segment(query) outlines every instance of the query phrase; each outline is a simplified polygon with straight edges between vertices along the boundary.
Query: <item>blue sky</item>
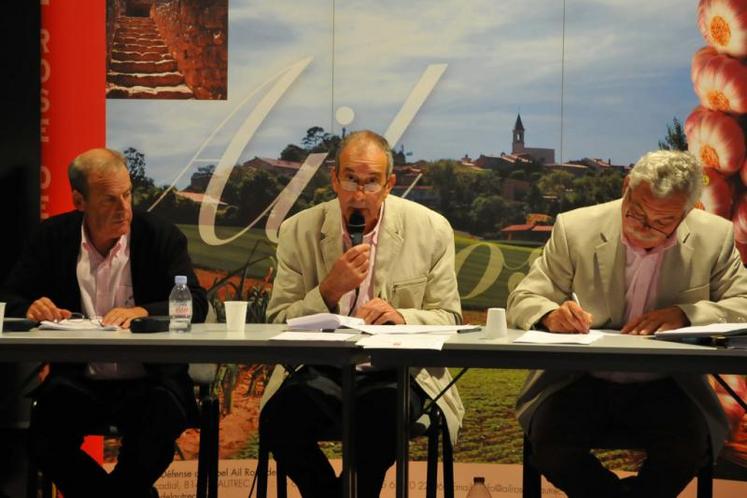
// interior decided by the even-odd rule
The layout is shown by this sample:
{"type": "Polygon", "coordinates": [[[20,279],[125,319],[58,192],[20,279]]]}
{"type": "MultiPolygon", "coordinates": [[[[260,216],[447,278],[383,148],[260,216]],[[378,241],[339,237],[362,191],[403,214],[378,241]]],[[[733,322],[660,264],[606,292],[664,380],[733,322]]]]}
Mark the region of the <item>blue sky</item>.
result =
{"type": "MultiPolygon", "coordinates": [[[[657,146],[673,116],[684,120],[697,102],[689,80],[690,57],[703,43],[696,25],[696,0],[567,0],[565,15],[565,58],[562,66],[563,6],[561,0],[481,0],[335,1],[325,0],[229,0],[229,85],[227,102],[108,100],[108,145],[115,148],[135,147],[146,154],[148,173],[160,183],[170,183],[205,139],[240,101],[273,75],[308,56],[313,60],[269,115],[242,155],[277,157],[287,143],[299,143],[307,128],[316,125],[339,132],[333,111],[346,105],[356,112],[351,128],[370,128],[383,133],[429,64],[449,64],[445,73],[400,141],[415,159],[456,158],[509,152],[516,113],[521,110],[528,146],[556,148],[556,160],[561,160],[561,67],[564,71],[563,160],[597,156],[624,165],[657,146]]],[[[217,155],[257,100],[253,99],[222,132],[209,156],[217,155]]],[[[176,185],[185,186],[190,171],[176,185]]]]}

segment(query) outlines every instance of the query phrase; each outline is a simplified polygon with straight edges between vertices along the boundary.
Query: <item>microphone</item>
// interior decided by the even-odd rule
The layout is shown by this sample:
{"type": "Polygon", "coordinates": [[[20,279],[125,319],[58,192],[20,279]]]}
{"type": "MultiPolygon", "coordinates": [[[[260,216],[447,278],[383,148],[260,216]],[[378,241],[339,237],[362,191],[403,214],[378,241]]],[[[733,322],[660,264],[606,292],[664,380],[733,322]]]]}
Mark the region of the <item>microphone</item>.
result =
{"type": "MultiPolygon", "coordinates": [[[[352,245],[356,246],[362,243],[365,229],[365,219],[359,210],[354,209],[350,216],[347,225],[347,229],[351,239],[352,245]]],[[[352,304],[348,313],[348,317],[352,314],[357,305],[360,288],[358,285],[355,289],[355,294],[353,298],[352,304]]]]}
{"type": "Polygon", "coordinates": [[[363,240],[363,236],[365,228],[365,220],[360,211],[356,209],[351,214],[347,224],[347,229],[351,239],[353,247],[354,246],[361,244],[363,240]]]}

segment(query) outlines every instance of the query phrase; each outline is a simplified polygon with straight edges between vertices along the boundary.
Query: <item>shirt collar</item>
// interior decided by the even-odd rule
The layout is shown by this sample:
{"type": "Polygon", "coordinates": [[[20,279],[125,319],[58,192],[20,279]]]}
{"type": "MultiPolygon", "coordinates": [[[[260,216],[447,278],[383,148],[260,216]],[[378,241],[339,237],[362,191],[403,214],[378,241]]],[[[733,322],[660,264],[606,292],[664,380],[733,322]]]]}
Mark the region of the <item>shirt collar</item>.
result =
{"type": "Polygon", "coordinates": [[[628,240],[627,236],[623,233],[621,239],[626,249],[634,254],[638,257],[642,257],[661,254],[667,251],[677,243],[677,228],[668,236],[663,243],[651,249],[645,249],[635,246],[628,240]]]}
{"type": "Polygon", "coordinates": [[[88,237],[84,221],[81,225],[81,250],[84,250],[90,255],[88,256],[98,261],[112,260],[122,254],[128,254],[129,234],[124,234],[119,238],[115,244],[110,250],[106,257],[100,254],[88,237]]]}

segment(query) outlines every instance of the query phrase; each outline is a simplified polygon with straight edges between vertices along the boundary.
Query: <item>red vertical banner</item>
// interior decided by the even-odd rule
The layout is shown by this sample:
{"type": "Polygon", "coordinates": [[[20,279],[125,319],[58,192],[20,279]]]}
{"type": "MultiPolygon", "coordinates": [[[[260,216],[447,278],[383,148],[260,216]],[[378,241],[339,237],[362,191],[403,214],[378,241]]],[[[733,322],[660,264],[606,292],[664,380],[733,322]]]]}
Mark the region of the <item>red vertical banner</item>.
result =
{"type": "Polygon", "coordinates": [[[78,154],[90,148],[106,146],[106,103],[105,96],[106,74],[106,2],[101,0],[41,0],[41,219],[72,209],[72,201],[67,179],[67,165],[78,154]]]}
{"type": "MultiPolygon", "coordinates": [[[[73,2],[57,0],[41,0],[41,181],[40,198],[42,219],[72,209],[72,201],[67,176],[67,166],[74,157],[89,148],[106,146],[106,104],[105,95],[106,73],[106,2],[99,0],[77,0],[73,2]]],[[[103,439],[99,437],[88,437],[83,447],[100,462],[103,458],[103,439]]]]}

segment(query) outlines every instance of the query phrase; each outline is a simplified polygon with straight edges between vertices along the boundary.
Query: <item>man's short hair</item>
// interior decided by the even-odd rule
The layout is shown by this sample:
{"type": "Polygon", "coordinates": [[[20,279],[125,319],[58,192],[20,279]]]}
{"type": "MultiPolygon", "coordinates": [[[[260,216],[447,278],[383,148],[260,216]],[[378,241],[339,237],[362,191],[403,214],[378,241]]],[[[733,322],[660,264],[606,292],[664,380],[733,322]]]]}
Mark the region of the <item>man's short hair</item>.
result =
{"type": "Polygon", "coordinates": [[[683,193],[688,196],[687,209],[692,208],[698,201],[703,189],[703,169],[696,157],[687,152],[663,150],[650,152],[641,157],[629,173],[629,188],[635,188],[642,182],[646,182],[656,197],[661,198],[669,197],[674,194],[683,193]]]}
{"type": "Polygon", "coordinates": [[[388,178],[392,173],[393,169],[393,157],[391,148],[386,138],[370,130],[360,130],[349,133],[340,143],[337,152],[335,163],[335,173],[339,173],[340,163],[340,157],[343,150],[348,146],[360,141],[363,142],[370,142],[378,146],[381,150],[385,152],[387,159],[386,177],[388,178]]]}
{"type": "Polygon", "coordinates": [[[68,168],[68,177],[72,190],[77,191],[82,194],[85,199],[88,195],[88,176],[93,171],[107,171],[121,167],[127,168],[127,161],[124,155],[117,151],[110,149],[93,149],[85,152],[77,156],[70,164],[68,168]]]}

